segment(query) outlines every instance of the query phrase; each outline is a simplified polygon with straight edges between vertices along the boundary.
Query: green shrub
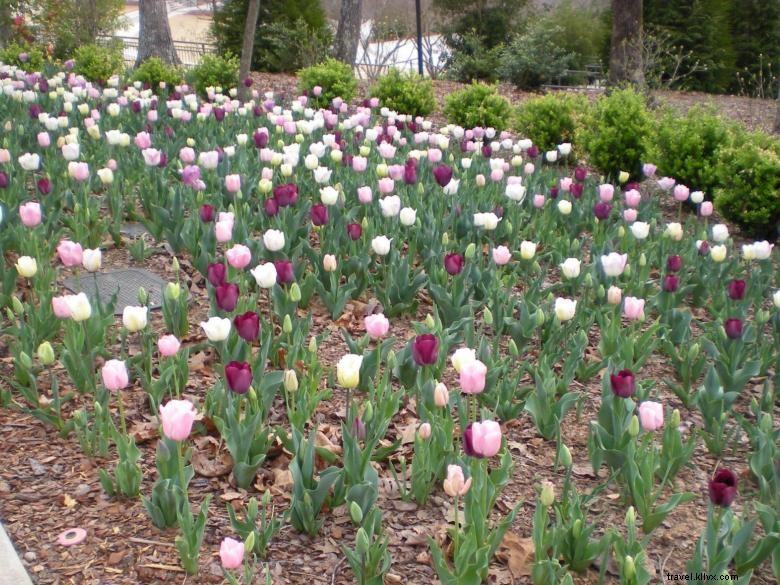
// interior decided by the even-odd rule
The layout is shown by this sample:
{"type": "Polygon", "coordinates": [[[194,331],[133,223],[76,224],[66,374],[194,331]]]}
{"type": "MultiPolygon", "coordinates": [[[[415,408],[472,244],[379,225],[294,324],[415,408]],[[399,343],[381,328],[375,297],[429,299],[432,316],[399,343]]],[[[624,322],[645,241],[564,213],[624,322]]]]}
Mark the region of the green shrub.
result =
{"type": "Polygon", "coordinates": [[[586,119],[582,128],[577,134],[577,141],[587,154],[590,164],[612,177],[616,177],[620,171],[628,171],[633,178],[639,178],[641,171],[641,164],[645,160],[648,147],[648,138],[651,128],[651,122],[643,96],[632,89],[622,89],[600,98],[586,119]]]}
{"type": "Polygon", "coordinates": [[[148,59],[136,68],[132,76],[132,81],[138,81],[147,85],[156,93],[166,93],[174,86],[181,83],[183,78],[180,70],[176,67],[167,64],[157,57],[153,57],[148,59]],[[165,82],[167,90],[163,91],[159,84],[165,82]]]}
{"type": "Polygon", "coordinates": [[[506,129],[509,125],[511,116],[511,108],[508,101],[497,93],[496,86],[474,82],[468,87],[450,94],[446,99],[444,113],[448,121],[467,128],[472,128],[477,126],[492,127],[498,130],[506,129]]]}
{"type": "Polygon", "coordinates": [[[17,43],[15,42],[7,45],[4,49],[0,50],[0,62],[10,65],[15,65],[28,72],[42,72],[46,61],[46,54],[41,46],[30,43],[17,43]]]}
{"type": "Polygon", "coordinates": [[[380,77],[370,91],[370,95],[380,98],[380,104],[400,113],[418,116],[427,116],[434,110],[436,103],[431,80],[423,80],[415,73],[402,73],[397,69],[393,68],[386,74],[380,77]]]}
{"type": "Polygon", "coordinates": [[[563,34],[555,39],[556,44],[574,57],[573,66],[579,70],[583,70],[590,64],[601,62],[605,47],[609,47],[611,32],[604,17],[604,10],[600,8],[594,3],[588,5],[570,0],[565,0],[556,6],[545,16],[544,21],[549,25],[554,25],[563,29],[563,34]]]}
{"type": "Polygon", "coordinates": [[[717,159],[718,175],[720,186],[715,189],[715,207],[724,217],[737,223],[751,235],[773,239],[778,235],[777,230],[780,225],[780,140],[760,134],[755,134],[720,150],[717,159]]]}
{"type": "Polygon", "coordinates": [[[236,87],[239,81],[239,62],[238,58],[230,54],[225,56],[210,54],[206,54],[201,59],[200,63],[189,71],[187,76],[189,81],[200,94],[205,93],[208,87],[221,87],[225,93],[230,89],[236,87]]]}
{"type": "Polygon", "coordinates": [[[535,89],[563,74],[565,70],[573,68],[576,61],[576,55],[559,46],[558,41],[565,33],[563,28],[540,19],[530,24],[526,31],[515,36],[502,53],[499,69],[500,77],[523,89],[535,89]]]}
{"type": "Polygon", "coordinates": [[[308,93],[311,103],[316,107],[327,107],[335,97],[339,97],[348,103],[354,96],[357,89],[357,82],[353,75],[352,68],[347,64],[332,58],[330,58],[320,64],[301,69],[298,73],[298,86],[300,91],[308,93]],[[314,96],[313,91],[316,86],[322,87],[322,92],[320,96],[314,96]]]}
{"type": "Polygon", "coordinates": [[[585,96],[565,93],[555,93],[527,100],[519,106],[516,121],[517,129],[524,136],[531,139],[541,150],[546,151],[553,150],[558,145],[564,142],[575,143],[575,135],[590,107],[588,100],[585,96]]]}
{"type": "Polygon", "coordinates": [[[79,47],[76,51],[74,57],[74,71],[78,74],[82,75],[87,79],[93,81],[105,81],[115,74],[120,73],[124,67],[122,50],[121,46],[112,46],[108,47],[91,44],[79,47]]]}
{"type": "MultiPolygon", "coordinates": [[[[327,52],[332,42],[332,35],[320,0],[262,0],[255,37],[252,70],[279,72],[291,72],[318,63],[327,52]]],[[[222,53],[240,54],[249,0],[227,0],[216,12],[212,21],[211,33],[222,53]]]]}
{"type": "Polygon", "coordinates": [[[450,51],[445,69],[447,77],[460,81],[469,82],[476,80],[496,81],[498,77],[498,71],[504,48],[503,43],[493,47],[489,47],[484,44],[481,38],[471,31],[447,41],[450,51]]]}
{"type": "Polygon", "coordinates": [[[711,198],[718,183],[717,171],[718,159],[718,151],[733,141],[735,125],[722,119],[712,109],[703,107],[694,107],[683,117],[669,110],[659,117],[654,134],[653,154],[650,158],[658,167],[660,174],[673,177],[693,190],[703,190],[707,198],[711,198]]]}

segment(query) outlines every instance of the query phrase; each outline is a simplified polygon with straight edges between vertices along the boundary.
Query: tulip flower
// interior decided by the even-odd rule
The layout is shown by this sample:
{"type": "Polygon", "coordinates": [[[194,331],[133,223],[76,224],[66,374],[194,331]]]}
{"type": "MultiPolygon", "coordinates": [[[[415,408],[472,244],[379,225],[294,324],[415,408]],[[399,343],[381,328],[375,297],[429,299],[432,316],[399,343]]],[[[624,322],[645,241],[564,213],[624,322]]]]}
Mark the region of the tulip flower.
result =
{"type": "Polygon", "coordinates": [[[250,343],[254,341],[259,337],[260,327],[260,322],[258,314],[256,312],[248,311],[249,312],[234,316],[233,323],[239,336],[246,341],[250,343]]]}
{"type": "Polygon", "coordinates": [[[252,382],[253,376],[250,364],[245,362],[231,361],[225,367],[225,375],[229,389],[236,394],[243,394],[247,392],[252,382]]]}
{"type": "Polygon", "coordinates": [[[351,223],[346,225],[346,229],[349,236],[353,241],[360,239],[362,235],[362,226],[358,223],[351,223]]]}
{"type": "Polygon", "coordinates": [[[35,202],[27,202],[19,207],[19,213],[23,226],[30,228],[35,227],[41,223],[41,216],[42,216],[40,203],[35,202]]]}
{"type": "Polygon", "coordinates": [[[226,282],[227,269],[225,265],[221,263],[212,263],[207,266],[207,279],[212,286],[216,287],[220,286],[226,282]]]}
{"type": "Polygon", "coordinates": [[[411,349],[412,357],[415,363],[420,366],[431,365],[435,364],[438,360],[438,351],[439,341],[437,337],[432,334],[424,334],[418,336],[413,340],[411,349]]]}
{"type": "Polygon", "coordinates": [[[290,284],[295,280],[294,268],[292,262],[287,260],[278,260],[273,262],[276,272],[276,282],[281,285],[290,284]]]}
{"type": "Polygon", "coordinates": [[[379,314],[369,315],[364,318],[364,325],[367,333],[371,339],[379,339],[387,335],[390,327],[389,320],[381,313],[379,314]]]}
{"type": "Polygon", "coordinates": [[[270,251],[278,251],[283,249],[285,245],[285,237],[283,232],[273,229],[268,229],[263,235],[263,242],[265,247],[270,251]]]}
{"type": "Polygon", "coordinates": [[[240,293],[238,285],[234,283],[227,283],[227,282],[215,287],[215,292],[216,304],[221,311],[229,312],[234,310],[237,304],[240,293]]]}
{"type": "Polygon", "coordinates": [[[148,317],[148,307],[142,306],[126,306],[123,311],[123,324],[129,332],[136,332],[146,328],[148,317]]]}
{"type": "Polygon", "coordinates": [[[218,242],[223,243],[230,241],[232,238],[233,225],[234,225],[232,221],[217,221],[214,228],[215,230],[215,236],[218,242]]]}
{"type": "Polygon", "coordinates": [[[627,261],[627,254],[620,254],[615,252],[609,253],[611,254],[601,256],[601,264],[606,276],[611,277],[615,277],[620,276],[624,272],[627,261]]]}
{"type": "Polygon", "coordinates": [[[277,273],[274,263],[264,263],[259,265],[250,271],[256,282],[261,288],[271,288],[277,283],[277,273]]]}
{"type": "Polygon", "coordinates": [[[724,242],[728,239],[729,235],[728,227],[724,224],[716,224],[712,226],[712,238],[714,242],[720,243],[724,242]]]}
{"type": "Polygon", "coordinates": [[[220,559],[223,569],[237,569],[242,566],[245,549],[244,543],[228,537],[222,541],[220,548],[220,559]]]}
{"type": "Polygon", "coordinates": [[[629,296],[624,299],[624,305],[623,312],[624,316],[630,320],[642,320],[645,316],[644,312],[645,300],[630,296],[629,296]]]}
{"type": "Polygon", "coordinates": [[[670,293],[677,292],[679,285],[679,278],[675,275],[666,275],[663,280],[662,288],[664,292],[670,293]]]}
{"type": "Polygon", "coordinates": [[[593,212],[596,218],[602,221],[608,219],[612,209],[610,205],[604,202],[597,202],[593,207],[593,212]]]}
{"type": "Polygon", "coordinates": [[[742,279],[734,279],[729,282],[728,289],[728,294],[730,299],[735,300],[742,300],[744,297],[746,289],[746,281],[742,279]]]}
{"type": "Polygon", "coordinates": [[[37,261],[33,258],[29,256],[22,256],[18,258],[15,266],[19,275],[25,278],[32,278],[37,272],[37,261]]]}
{"type": "Polygon", "coordinates": [[[741,338],[743,331],[743,323],[741,319],[735,318],[729,318],[724,323],[724,327],[727,337],[732,340],[741,338]]]}
{"type": "Polygon", "coordinates": [[[228,336],[230,331],[231,325],[230,319],[217,317],[211,317],[208,321],[199,323],[202,328],[211,342],[215,342],[224,341],[228,336]]]}
{"type": "Polygon", "coordinates": [[[472,478],[465,479],[463,471],[461,467],[457,465],[447,465],[447,476],[443,483],[443,490],[451,497],[457,497],[465,495],[469,490],[472,483],[472,478]]]}
{"type": "Polygon", "coordinates": [[[327,224],[328,220],[328,210],[325,204],[316,204],[311,207],[310,211],[310,215],[311,221],[314,226],[321,226],[327,224]]]}
{"type": "Polygon", "coordinates": [[[68,267],[71,267],[80,265],[82,261],[83,250],[81,245],[68,240],[61,240],[57,247],[57,252],[60,259],[63,264],[68,267]]]}
{"type": "Polygon", "coordinates": [[[192,429],[193,424],[197,415],[194,405],[189,400],[170,400],[168,403],[160,407],[160,416],[163,428],[163,432],[166,437],[174,441],[183,441],[187,439],[192,429]]]}
{"type": "Polygon", "coordinates": [[[246,267],[251,262],[251,251],[247,246],[240,244],[235,244],[232,248],[228,249],[225,254],[228,262],[233,268],[242,269],[246,267]]]}
{"type": "Polygon", "coordinates": [[[718,470],[709,482],[708,488],[710,500],[714,505],[722,507],[730,507],[737,494],[738,477],[733,471],[723,468],[718,470]]]}
{"type": "Polygon", "coordinates": [[[607,302],[612,305],[619,305],[622,301],[622,289],[616,286],[610,286],[607,292],[607,302]]]}
{"type": "Polygon", "coordinates": [[[158,349],[163,357],[170,357],[176,354],[180,348],[181,344],[179,340],[173,335],[160,336],[157,343],[158,349]]]}
{"type": "Polygon", "coordinates": [[[203,204],[199,211],[199,216],[202,222],[206,223],[210,223],[214,218],[215,210],[213,206],[208,204],[203,204]]]}
{"type": "Polygon", "coordinates": [[[463,366],[476,361],[476,351],[470,348],[462,347],[455,351],[450,359],[453,366],[457,373],[460,373],[463,366]]]}
{"type": "Polygon", "coordinates": [[[661,403],[650,401],[645,401],[640,404],[638,408],[638,414],[640,423],[643,430],[650,432],[663,428],[664,422],[664,415],[663,406],[661,403]]]}
{"type": "Polygon", "coordinates": [[[449,393],[447,387],[444,383],[438,382],[434,389],[434,404],[438,407],[443,407],[448,406],[449,402],[449,393]]]}
{"type": "Polygon", "coordinates": [[[560,322],[564,322],[570,320],[575,316],[577,301],[575,300],[560,297],[555,299],[554,311],[556,316],[560,322]]]}
{"type": "Polygon", "coordinates": [[[113,359],[107,361],[101,369],[101,375],[103,383],[107,390],[112,391],[117,391],[128,386],[129,381],[127,369],[124,361],[113,359]]]}
{"type": "Polygon", "coordinates": [[[342,387],[350,389],[358,387],[360,379],[360,369],[363,361],[363,357],[355,354],[346,354],[341,358],[337,364],[337,378],[338,382],[342,387]]]}
{"type": "Polygon", "coordinates": [[[474,360],[461,365],[459,380],[462,391],[466,394],[477,394],[483,392],[485,387],[486,382],[487,366],[482,362],[478,360],[474,360]]]}
{"type": "Polygon", "coordinates": [[[449,184],[452,179],[453,174],[453,170],[450,166],[441,164],[434,167],[433,172],[434,177],[438,185],[443,188],[449,184]]]}
{"type": "Polygon", "coordinates": [[[677,272],[681,270],[683,261],[681,256],[677,255],[672,255],[667,258],[667,270],[671,272],[677,272]]]}
{"type": "Polygon", "coordinates": [[[500,449],[502,436],[499,424],[494,421],[489,420],[485,421],[472,423],[465,429],[463,437],[463,448],[466,455],[474,457],[484,458],[488,458],[497,454],[500,449]]]}
{"type": "Polygon", "coordinates": [[[492,249],[492,258],[496,265],[501,266],[506,264],[512,259],[512,254],[509,249],[505,246],[499,246],[492,249]]]}
{"type": "Polygon", "coordinates": [[[629,398],[634,394],[635,388],[635,379],[633,374],[629,369],[624,369],[615,374],[610,374],[610,382],[613,393],[620,398],[629,398]]]}
{"type": "Polygon", "coordinates": [[[373,238],[371,243],[372,249],[374,253],[380,256],[384,256],[389,253],[392,239],[387,238],[387,237],[383,235],[373,238]]]}
{"type": "Polygon", "coordinates": [[[452,253],[445,255],[444,264],[447,273],[453,276],[459,274],[462,270],[465,263],[465,259],[462,254],[456,253],[452,253]]]}
{"type": "Polygon", "coordinates": [[[581,260],[574,258],[567,258],[563,263],[559,265],[561,269],[562,273],[565,278],[572,279],[576,278],[580,275],[581,265],[581,260]]]}

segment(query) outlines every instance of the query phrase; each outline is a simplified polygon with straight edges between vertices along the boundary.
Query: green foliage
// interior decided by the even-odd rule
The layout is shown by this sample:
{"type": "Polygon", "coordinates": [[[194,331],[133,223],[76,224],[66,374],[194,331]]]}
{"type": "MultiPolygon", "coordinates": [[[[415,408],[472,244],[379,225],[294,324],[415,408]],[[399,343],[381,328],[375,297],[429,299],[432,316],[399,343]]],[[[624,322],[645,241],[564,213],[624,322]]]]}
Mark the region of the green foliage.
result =
{"type": "Polygon", "coordinates": [[[651,127],[651,122],[643,96],[632,89],[624,89],[615,91],[599,99],[577,136],[578,141],[587,154],[591,164],[606,174],[616,177],[620,171],[627,171],[634,177],[640,177],[641,167],[647,151],[647,142],[651,127]]]}
{"type": "Polygon", "coordinates": [[[104,81],[108,79],[113,75],[122,71],[123,67],[123,57],[121,45],[119,47],[115,45],[108,47],[90,44],[79,47],[74,54],[74,71],[79,74],[92,81],[104,81]]]}
{"type": "Polygon", "coordinates": [[[590,104],[585,96],[566,93],[554,93],[524,101],[518,110],[517,121],[517,129],[524,136],[531,139],[541,150],[546,151],[555,149],[557,145],[566,142],[575,143],[575,135],[588,111],[590,104]]]}
{"type": "Polygon", "coordinates": [[[774,238],[780,225],[780,140],[757,133],[746,136],[744,141],[738,140],[733,145],[720,150],[717,163],[720,185],[715,191],[715,207],[724,217],[737,223],[745,230],[753,235],[774,238]]]}
{"type": "MultiPolygon", "coordinates": [[[[318,62],[327,51],[332,41],[332,36],[326,17],[319,0],[265,0],[261,2],[255,39],[252,68],[256,70],[275,72],[292,72],[318,62]]],[[[211,31],[221,52],[240,55],[249,0],[227,0],[215,14],[211,31]]]]}
{"type": "Polygon", "coordinates": [[[29,43],[17,43],[15,42],[7,45],[4,49],[0,50],[0,61],[9,65],[15,65],[27,71],[42,71],[46,60],[46,56],[42,47],[29,43]]]}
{"type": "Polygon", "coordinates": [[[555,45],[573,57],[573,67],[582,71],[587,65],[603,61],[604,48],[609,46],[611,30],[604,16],[604,11],[592,6],[584,6],[571,0],[564,0],[550,11],[542,21],[549,26],[555,26],[562,29],[563,33],[554,39],[555,45]]]}
{"type": "Polygon", "coordinates": [[[485,46],[479,36],[472,32],[467,32],[462,35],[447,41],[450,53],[447,58],[446,73],[448,77],[456,80],[468,82],[475,80],[497,81],[498,77],[498,70],[504,48],[503,44],[492,47],[485,46]]]}
{"type": "Polygon", "coordinates": [[[733,140],[735,125],[721,118],[712,108],[694,107],[683,117],[671,111],[664,112],[657,120],[654,135],[654,154],[651,158],[658,166],[660,174],[673,177],[693,190],[702,190],[707,198],[711,198],[718,183],[718,150],[727,145],[733,140]]]}
{"type": "Polygon", "coordinates": [[[398,69],[392,68],[388,73],[380,77],[370,91],[370,95],[380,98],[380,104],[400,113],[409,114],[417,116],[428,116],[434,109],[436,104],[431,80],[422,80],[416,73],[401,73],[398,69]]]}
{"type": "Polygon", "coordinates": [[[526,30],[515,37],[502,53],[501,63],[499,71],[501,77],[524,89],[537,89],[544,83],[552,81],[556,77],[575,65],[576,61],[575,54],[558,45],[557,39],[563,37],[565,32],[563,28],[540,19],[529,25],[526,30]]]}
{"type": "Polygon", "coordinates": [[[237,86],[239,73],[239,59],[233,55],[229,54],[224,56],[211,54],[206,54],[202,58],[199,64],[189,71],[187,76],[188,80],[199,93],[203,94],[208,87],[221,87],[225,93],[226,91],[237,86]]]}
{"type": "Polygon", "coordinates": [[[72,57],[78,48],[87,44],[94,43],[99,36],[113,33],[119,27],[125,0],[29,0],[30,11],[35,14],[36,34],[38,41],[53,46],[55,58],[65,59],[72,57]]]}
{"type": "Polygon", "coordinates": [[[775,97],[778,79],[780,75],[780,2],[766,2],[762,0],[742,0],[733,3],[731,21],[731,31],[738,79],[731,89],[759,97],[775,97]]]}
{"type": "Polygon", "coordinates": [[[182,82],[183,77],[181,71],[177,68],[167,64],[157,57],[153,57],[143,62],[133,73],[131,77],[132,81],[139,81],[151,88],[156,93],[164,93],[161,83],[164,83],[168,89],[182,82]]]}
{"type": "Polygon", "coordinates": [[[352,68],[347,64],[332,58],[330,58],[322,63],[302,69],[297,73],[299,90],[308,93],[311,103],[316,107],[328,106],[335,97],[339,97],[348,103],[354,96],[357,89],[357,82],[353,75],[352,68]],[[313,96],[313,90],[316,86],[322,87],[322,92],[320,96],[313,96]]]}
{"type": "Polygon", "coordinates": [[[448,121],[462,126],[466,128],[472,128],[477,126],[492,127],[498,130],[503,130],[509,126],[511,115],[510,103],[504,97],[499,95],[495,86],[474,82],[468,87],[450,94],[446,99],[444,113],[448,121]]]}

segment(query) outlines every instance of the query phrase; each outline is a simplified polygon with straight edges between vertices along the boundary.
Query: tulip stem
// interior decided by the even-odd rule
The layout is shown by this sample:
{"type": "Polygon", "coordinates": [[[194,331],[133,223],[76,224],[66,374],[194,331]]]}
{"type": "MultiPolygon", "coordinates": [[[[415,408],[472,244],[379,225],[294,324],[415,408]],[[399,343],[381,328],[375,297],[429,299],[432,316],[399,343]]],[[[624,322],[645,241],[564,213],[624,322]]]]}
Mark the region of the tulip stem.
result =
{"type": "Polygon", "coordinates": [[[126,422],[125,411],[124,406],[123,395],[120,389],[117,393],[118,407],[120,418],[120,424],[123,435],[127,436],[126,422]]]}
{"type": "Polygon", "coordinates": [[[189,506],[188,497],[188,492],[186,482],[184,460],[182,446],[182,441],[176,441],[178,471],[180,486],[183,496],[182,507],[189,506]]]}
{"type": "Polygon", "coordinates": [[[455,566],[459,547],[459,534],[460,530],[459,513],[459,496],[457,493],[454,497],[454,507],[455,525],[455,529],[453,541],[453,563],[455,566]]]}

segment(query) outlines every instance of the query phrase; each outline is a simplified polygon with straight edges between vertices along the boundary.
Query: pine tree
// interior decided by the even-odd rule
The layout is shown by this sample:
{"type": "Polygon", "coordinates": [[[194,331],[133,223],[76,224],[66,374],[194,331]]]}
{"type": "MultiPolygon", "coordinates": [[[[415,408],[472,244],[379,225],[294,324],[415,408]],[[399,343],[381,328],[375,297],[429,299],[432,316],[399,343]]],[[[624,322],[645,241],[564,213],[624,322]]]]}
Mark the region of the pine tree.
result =
{"type": "Polygon", "coordinates": [[[731,32],[735,55],[735,65],[739,79],[733,80],[731,90],[736,91],[747,91],[754,94],[761,90],[767,93],[765,97],[775,97],[771,87],[773,79],[776,85],[780,76],[780,1],[750,0],[740,0],[733,3],[731,18],[731,32]],[[757,87],[763,79],[765,87],[761,88],[757,87]]]}

